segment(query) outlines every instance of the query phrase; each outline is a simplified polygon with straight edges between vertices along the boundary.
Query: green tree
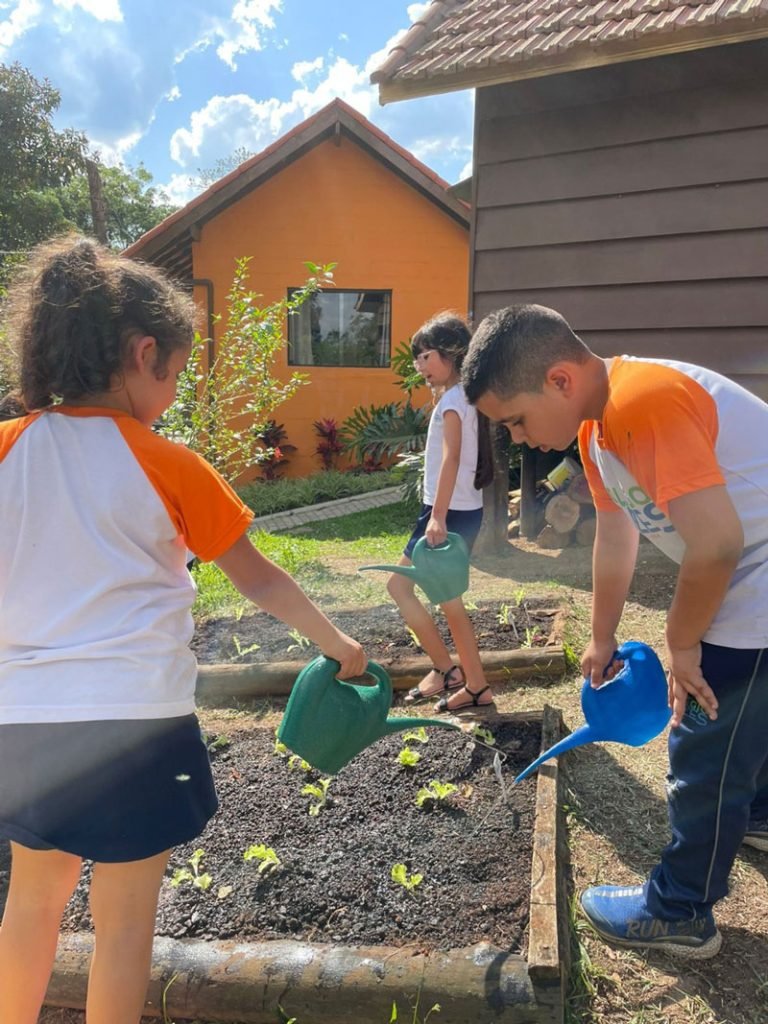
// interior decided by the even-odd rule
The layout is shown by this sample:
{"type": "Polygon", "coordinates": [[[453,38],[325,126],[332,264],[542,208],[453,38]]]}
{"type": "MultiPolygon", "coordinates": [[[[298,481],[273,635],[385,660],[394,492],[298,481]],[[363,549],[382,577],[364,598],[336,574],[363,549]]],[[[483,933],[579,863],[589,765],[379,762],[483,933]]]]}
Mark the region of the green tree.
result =
{"type": "Polygon", "coordinates": [[[0,251],[5,255],[25,249],[67,227],[68,221],[60,200],[59,189],[77,173],[82,173],[86,142],[84,135],[71,129],[56,131],[52,118],[60,103],[60,93],[44,78],[41,82],[19,63],[8,65],[0,64],[0,138],[2,142],[2,157],[0,161],[0,251]]]}
{"type": "MultiPolygon", "coordinates": [[[[98,164],[106,210],[107,241],[112,248],[123,249],[172,213],[178,208],[171,204],[164,192],[152,183],[153,179],[149,171],[141,164],[135,169],[105,166],[98,164]]],[[[81,173],[71,178],[58,192],[64,216],[82,231],[93,235],[93,226],[88,175],[81,173]]]]}
{"type": "Polygon", "coordinates": [[[200,454],[229,481],[236,481],[243,472],[274,454],[257,435],[263,433],[278,407],[307,382],[307,374],[294,372],[286,382],[275,376],[274,365],[278,352],[285,347],[285,320],[322,287],[331,284],[333,264],[321,266],[305,263],[311,275],[303,286],[286,298],[262,307],[258,303],[262,297],[247,288],[249,257],[237,259],[233,284],[227,297],[226,328],[219,338],[213,364],[204,372],[207,340],[197,337],[186,369],[179,380],[176,401],[160,421],[159,430],[166,436],[182,442],[200,454]]]}

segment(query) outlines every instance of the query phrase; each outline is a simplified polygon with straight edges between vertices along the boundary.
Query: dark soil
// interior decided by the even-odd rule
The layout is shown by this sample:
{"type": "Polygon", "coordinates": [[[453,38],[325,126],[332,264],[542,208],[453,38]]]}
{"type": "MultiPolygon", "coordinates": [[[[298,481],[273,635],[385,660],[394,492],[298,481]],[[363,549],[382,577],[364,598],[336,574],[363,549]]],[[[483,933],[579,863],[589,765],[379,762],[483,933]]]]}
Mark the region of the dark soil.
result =
{"type": "MultiPolygon", "coordinates": [[[[503,792],[493,768],[494,754],[462,732],[429,730],[427,743],[410,742],[423,758],[414,768],[404,768],[395,760],[403,746],[402,733],[380,741],[359,755],[330,781],[327,806],[314,817],[307,812],[312,799],[300,791],[320,778],[274,753],[274,736],[264,728],[233,734],[212,749],[212,761],[222,808],[198,840],[175,851],[161,894],[156,934],[180,938],[298,939],[356,945],[409,945],[437,949],[460,947],[484,940],[515,953],[524,949],[528,919],[535,779],[513,787],[512,778],[540,751],[540,725],[488,718],[502,757],[503,792]],[[173,870],[185,866],[197,847],[205,851],[199,870],[210,874],[213,884],[204,892],[188,883],[172,887],[173,870]],[[458,792],[439,806],[419,810],[413,801],[418,790],[434,779],[458,785],[458,792]],[[273,847],[281,863],[275,870],[259,874],[257,861],[244,862],[243,852],[254,843],[273,847]],[[409,874],[423,873],[423,881],[411,893],[390,878],[391,867],[403,862],[409,874]]],[[[87,868],[65,915],[64,930],[88,929],[87,868]]],[[[7,849],[0,850],[0,897],[7,883],[7,849]]]]}
{"type": "MultiPolygon", "coordinates": [[[[234,662],[239,664],[291,660],[310,660],[321,652],[303,638],[292,637],[286,625],[263,612],[258,612],[235,620],[231,617],[209,618],[198,622],[191,646],[201,664],[234,662]]],[[[468,609],[480,650],[506,650],[524,647],[540,647],[558,640],[553,634],[558,609],[552,607],[552,599],[525,598],[518,605],[512,597],[509,601],[482,601],[468,609]]],[[[423,652],[406,628],[396,608],[389,604],[372,608],[332,612],[333,623],[360,642],[371,660],[387,665],[423,652]]],[[[438,610],[436,620],[442,636],[450,649],[452,645],[446,622],[438,610]]]]}

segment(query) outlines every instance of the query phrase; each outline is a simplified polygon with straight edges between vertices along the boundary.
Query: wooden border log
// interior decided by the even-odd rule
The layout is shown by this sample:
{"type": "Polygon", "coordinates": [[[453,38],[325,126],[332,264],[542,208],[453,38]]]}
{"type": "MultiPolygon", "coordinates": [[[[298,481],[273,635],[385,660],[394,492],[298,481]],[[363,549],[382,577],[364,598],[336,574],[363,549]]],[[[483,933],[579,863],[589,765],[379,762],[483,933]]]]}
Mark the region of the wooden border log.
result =
{"type": "MultiPolygon", "coordinates": [[[[201,704],[214,703],[218,700],[288,695],[299,673],[306,665],[307,661],[287,661],[274,663],[258,663],[238,665],[222,664],[199,666],[196,695],[201,704]]],[[[550,645],[545,647],[481,652],[481,660],[488,681],[502,681],[506,679],[538,675],[550,677],[562,675],[566,668],[563,646],[550,645]]],[[[391,678],[395,690],[408,689],[419,682],[431,667],[431,662],[426,656],[420,655],[401,659],[394,663],[380,662],[391,678]]]]}

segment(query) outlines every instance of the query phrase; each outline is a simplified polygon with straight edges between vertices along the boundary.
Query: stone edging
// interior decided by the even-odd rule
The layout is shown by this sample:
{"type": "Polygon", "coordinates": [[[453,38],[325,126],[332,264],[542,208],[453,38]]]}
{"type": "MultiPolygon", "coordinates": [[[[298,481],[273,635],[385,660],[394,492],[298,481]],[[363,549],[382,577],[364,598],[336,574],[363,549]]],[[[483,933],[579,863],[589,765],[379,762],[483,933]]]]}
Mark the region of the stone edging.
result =
{"type": "Polygon", "coordinates": [[[399,485],[360,493],[343,498],[256,517],[249,526],[250,530],[263,530],[267,531],[289,529],[293,527],[320,520],[333,518],[335,513],[340,516],[371,508],[381,507],[399,502],[402,498],[403,487],[399,485]]]}

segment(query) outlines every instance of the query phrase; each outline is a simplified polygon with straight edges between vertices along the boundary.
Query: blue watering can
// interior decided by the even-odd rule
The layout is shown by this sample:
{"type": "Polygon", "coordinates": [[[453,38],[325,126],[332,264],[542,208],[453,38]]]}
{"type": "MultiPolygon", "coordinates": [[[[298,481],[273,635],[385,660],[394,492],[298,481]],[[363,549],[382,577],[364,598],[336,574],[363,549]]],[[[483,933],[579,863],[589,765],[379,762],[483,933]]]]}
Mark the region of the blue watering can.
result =
{"type": "Polygon", "coordinates": [[[459,534],[448,532],[446,539],[441,545],[429,546],[425,537],[420,538],[414,547],[411,557],[412,565],[368,565],[360,567],[358,571],[381,570],[401,575],[410,579],[424,591],[431,603],[439,604],[458,598],[469,589],[469,552],[465,541],[459,534]]]}
{"type": "Polygon", "coordinates": [[[586,723],[543,753],[515,778],[515,783],[525,779],[543,763],[575,747],[596,741],[620,742],[633,746],[641,746],[661,733],[670,720],[671,710],[668,704],[668,688],[664,670],[655,652],[645,644],[629,641],[620,647],[613,658],[624,661],[623,668],[613,679],[594,689],[587,678],[582,686],[581,703],[586,723]]]}

